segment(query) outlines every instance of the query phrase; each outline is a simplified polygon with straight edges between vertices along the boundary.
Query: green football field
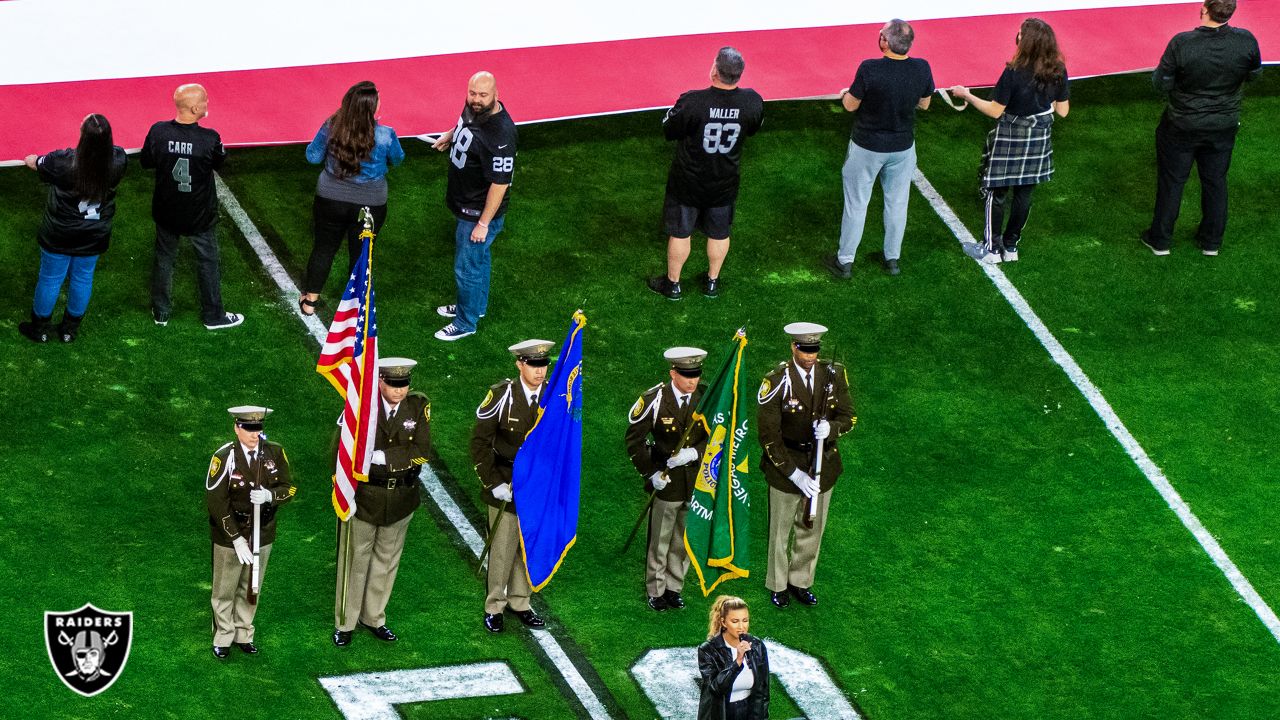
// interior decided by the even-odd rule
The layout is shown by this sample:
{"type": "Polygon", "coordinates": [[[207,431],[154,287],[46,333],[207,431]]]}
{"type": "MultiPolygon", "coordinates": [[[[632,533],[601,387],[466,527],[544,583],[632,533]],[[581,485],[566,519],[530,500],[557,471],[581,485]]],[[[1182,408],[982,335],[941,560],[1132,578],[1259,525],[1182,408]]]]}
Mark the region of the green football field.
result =
{"type": "MultiPolygon", "coordinates": [[[[44,190],[27,169],[0,170],[0,237],[7,431],[2,468],[11,499],[0,506],[3,718],[643,718],[679,715],[693,696],[691,651],[705,636],[707,606],[690,573],[685,610],[654,613],[644,605],[642,543],[620,550],[645,497],[621,442],[637,394],[666,376],[661,350],[677,344],[706,347],[717,365],[736,327],[748,328],[747,373],[755,379],[790,352],[781,326],[801,319],[829,325],[823,353],[847,363],[859,424],[841,443],[847,468],[835,492],[815,587],[819,606],[774,609],[763,586],[767,496],[759,473],[752,474],[751,577],[720,586],[752,603],[752,633],[767,638],[775,666],[773,717],[1206,719],[1280,718],[1279,544],[1274,541],[1280,396],[1280,261],[1275,250],[1280,73],[1271,68],[1248,91],[1231,178],[1231,219],[1221,256],[1202,257],[1192,242],[1200,192],[1192,180],[1171,257],[1155,258],[1135,237],[1148,221],[1154,193],[1154,128],[1162,108],[1145,75],[1076,81],[1070,116],[1055,127],[1057,178],[1037,191],[1019,262],[985,274],[923,195],[914,189],[900,277],[887,277],[870,255],[880,247],[877,198],[851,281],[833,281],[819,263],[835,247],[841,207],[840,174],[851,117],[829,101],[769,103],[764,129],[747,145],[735,233],[719,299],[690,292],[677,304],[646,291],[643,276],[662,270],[666,247],[658,216],[672,147],[661,139],[658,111],[522,127],[518,174],[506,228],[495,245],[492,303],[476,337],[442,344],[435,306],[453,301],[453,219],[444,207],[445,158],[420,141],[404,140],[408,160],[390,173],[390,215],[375,254],[381,353],[419,359],[413,385],[433,398],[431,493],[413,521],[387,621],[402,639],[387,645],[360,631],[347,649],[331,645],[334,571],[331,434],[342,400],[314,369],[319,346],[230,213],[220,225],[225,305],[249,317],[241,328],[213,333],[200,326],[191,250],[180,255],[173,321],[159,328],[149,318],[150,178],[134,163],[120,190],[113,247],[100,259],[93,300],[76,343],[33,346],[15,331],[30,309],[44,190]],[[577,544],[536,602],[549,630],[532,635],[510,617],[503,635],[481,627],[484,582],[475,575],[483,509],[465,445],[487,386],[515,372],[507,345],[533,336],[561,341],[575,308],[585,311],[583,488],[577,544]],[[284,508],[256,622],[259,656],[211,657],[209,545],[202,480],[212,451],[234,436],[225,408],[252,402],[274,407],[267,435],[287,448],[299,494],[284,508]],[[55,675],[44,646],[43,614],[88,604],[134,614],[133,650],[117,683],[94,699],[72,694],[55,675]],[[1084,393],[1028,327],[1028,318],[1050,334],[1084,393]],[[1171,490],[1187,504],[1182,516],[1169,507],[1171,490]],[[1013,291],[1026,302],[1020,315],[1005,297],[1013,291]]],[[[310,217],[316,174],[297,146],[235,150],[222,177],[250,225],[296,284],[311,246],[310,217]]],[[[970,233],[981,234],[976,168],[989,119],[936,104],[918,122],[919,168],[970,233]]],[[[345,278],[336,265],[319,314],[327,321],[345,278]]],[[[685,276],[706,269],[698,240],[685,276]]]]}

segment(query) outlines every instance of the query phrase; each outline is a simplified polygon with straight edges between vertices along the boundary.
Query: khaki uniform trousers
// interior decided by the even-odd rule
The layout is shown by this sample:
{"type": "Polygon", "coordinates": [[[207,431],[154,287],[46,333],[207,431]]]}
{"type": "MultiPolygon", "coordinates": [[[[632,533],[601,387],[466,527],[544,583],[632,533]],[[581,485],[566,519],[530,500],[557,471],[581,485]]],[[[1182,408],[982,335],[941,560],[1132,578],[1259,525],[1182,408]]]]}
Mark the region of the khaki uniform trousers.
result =
{"type": "Polygon", "coordinates": [[[769,541],[766,586],[770,591],[779,592],[786,590],[788,585],[809,589],[813,584],[823,534],[827,520],[831,490],[818,494],[817,512],[812,529],[804,527],[803,516],[807,513],[809,500],[803,495],[784,492],[769,486],[769,541]]]}
{"type": "MultiPolygon", "coordinates": [[[[489,614],[501,614],[507,607],[518,612],[530,609],[531,588],[524,558],[520,550],[519,530],[517,516],[512,513],[500,513],[505,515],[493,533],[488,559],[487,592],[484,611],[489,614]]],[[[497,508],[488,507],[489,528],[492,528],[500,512],[497,508]]]]}
{"type": "Polygon", "coordinates": [[[358,622],[376,628],[386,624],[385,609],[390,597],[397,574],[411,515],[388,526],[378,526],[353,516],[349,521],[351,553],[350,571],[345,579],[347,583],[345,608],[342,603],[344,574],[347,557],[346,539],[347,528],[339,525],[338,555],[335,604],[335,626],[337,630],[352,631],[358,622]]]}
{"type": "Polygon", "coordinates": [[[655,497],[649,515],[646,573],[646,591],[650,597],[661,597],[666,589],[680,593],[689,567],[689,561],[684,542],[685,522],[688,505],[683,501],[665,501],[655,497]]]}
{"type": "MultiPolygon", "coordinates": [[[[226,647],[233,643],[253,642],[255,629],[253,622],[258,605],[247,602],[247,593],[252,579],[252,565],[241,565],[233,548],[213,544],[212,576],[213,646],[226,647]]],[[[268,544],[260,548],[259,564],[260,568],[259,580],[261,592],[272,545],[268,544]]]]}

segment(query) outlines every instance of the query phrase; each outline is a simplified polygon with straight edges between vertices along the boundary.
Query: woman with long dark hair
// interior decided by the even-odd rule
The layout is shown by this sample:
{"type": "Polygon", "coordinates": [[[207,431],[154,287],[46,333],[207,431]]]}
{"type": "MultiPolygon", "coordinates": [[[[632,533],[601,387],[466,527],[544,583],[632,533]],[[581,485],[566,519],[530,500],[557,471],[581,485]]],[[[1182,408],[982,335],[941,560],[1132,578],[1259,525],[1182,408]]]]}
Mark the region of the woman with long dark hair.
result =
{"type": "Polygon", "coordinates": [[[359,258],[361,247],[358,237],[362,228],[359,218],[361,208],[369,206],[376,231],[380,231],[387,214],[387,185],[385,177],[390,166],[398,165],[404,158],[404,152],[393,128],[377,123],[380,99],[374,82],[362,81],[347,90],[338,110],[326,120],[306,149],[306,157],[309,162],[324,165],[318,180],[313,208],[314,228],[314,244],[308,262],[298,309],[304,314],[312,315],[343,236],[347,239],[350,269],[359,258]]]}
{"type": "Polygon", "coordinates": [[[988,264],[1017,261],[1021,234],[1029,216],[1032,192],[1037,184],[1051,179],[1054,171],[1051,132],[1055,114],[1065,118],[1069,111],[1069,83],[1064,59],[1052,28],[1038,17],[1024,20],[1015,39],[1016,51],[997,82],[991,100],[980,99],[964,86],[953,86],[950,92],[975,106],[982,113],[997,120],[997,125],[988,136],[982,160],[981,184],[986,206],[986,218],[983,245],[970,251],[988,264]],[[1006,202],[1009,206],[1007,225],[1003,221],[1006,202]]]}
{"type": "Polygon", "coordinates": [[[749,627],[749,611],[746,602],[737,596],[717,596],[710,610],[707,640],[697,648],[698,666],[701,679],[698,720],[767,720],[770,691],[768,655],[763,640],[746,634],[749,627]]]}
{"type": "Polygon", "coordinates": [[[63,284],[69,279],[66,308],[56,332],[63,342],[72,342],[76,337],[92,292],[92,284],[98,258],[109,246],[115,209],[115,191],[125,172],[127,162],[125,150],[113,144],[111,125],[103,115],[90,114],[83,120],[77,147],[52,151],[41,156],[31,155],[25,158],[26,166],[36,171],[42,181],[49,184],[48,201],[37,236],[41,257],[30,322],[19,323],[19,331],[34,342],[47,343],[54,330],[51,323],[52,314],[63,284]]]}

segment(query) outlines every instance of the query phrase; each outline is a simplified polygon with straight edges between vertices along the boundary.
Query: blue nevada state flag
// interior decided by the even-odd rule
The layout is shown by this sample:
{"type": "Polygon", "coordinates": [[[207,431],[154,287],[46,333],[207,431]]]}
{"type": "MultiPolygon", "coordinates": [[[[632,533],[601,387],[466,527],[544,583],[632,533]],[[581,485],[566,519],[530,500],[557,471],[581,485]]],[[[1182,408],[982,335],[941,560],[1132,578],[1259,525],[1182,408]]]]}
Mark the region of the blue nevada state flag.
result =
{"type": "Polygon", "coordinates": [[[533,591],[539,591],[548,583],[575,542],[579,504],[582,446],[582,344],[586,318],[579,310],[573,316],[571,326],[545,391],[539,401],[538,419],[517,454],[514,463],[512,487],[519,524],[522,551],[533,591]]]}

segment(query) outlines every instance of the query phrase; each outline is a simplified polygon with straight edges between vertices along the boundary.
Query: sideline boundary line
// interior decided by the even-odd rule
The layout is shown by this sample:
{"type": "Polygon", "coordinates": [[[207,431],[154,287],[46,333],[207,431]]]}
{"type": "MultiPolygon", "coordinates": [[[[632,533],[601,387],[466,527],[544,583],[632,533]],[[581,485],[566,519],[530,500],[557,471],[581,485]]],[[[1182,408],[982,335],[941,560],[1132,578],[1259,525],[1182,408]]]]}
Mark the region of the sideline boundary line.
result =
{"type": "MultiPolygon", "coordinates": [[[[1256,614],[1273,637],[1280,643],[1280,620],[1181,497],[1160,468],[1155,464],[1121,420],[1097,387],[1034,311],[999,267],[974,259],[986,275],[1085,398],[1129,456],[1230,583],[1233,588],[1256,614]]],[[[977,241],[918,168],[913,177],[914,184],[959,242],[968,243],[977,241]]]]}
{"type": "MultiPolygon", "coordinates": [[[[214,174],[217,197],[240,231],[253,249],[287,301],[300,293],[296,285],[220,175],[214,174]]],[[[546,629],[529,629],[532,636],[592,720],[613,720],[603,703],[571,660],[552,632],[546,629]]],[[[432,499],[450,522],[476,558],[480,557],[484,543],[481,535],[446,489],[432,468],[426,465],[423,485],[432,499]]],[[[328,331],[316,316],[307,316],[302,314],[296,303],[290,303],[294,314],[304,323],[309,334],[322,345],[328,331]]]]}

